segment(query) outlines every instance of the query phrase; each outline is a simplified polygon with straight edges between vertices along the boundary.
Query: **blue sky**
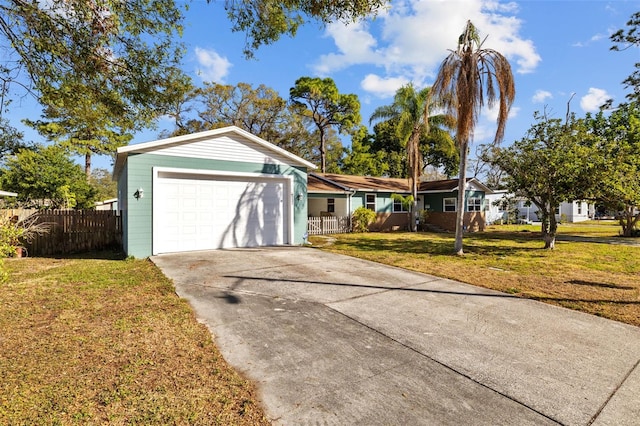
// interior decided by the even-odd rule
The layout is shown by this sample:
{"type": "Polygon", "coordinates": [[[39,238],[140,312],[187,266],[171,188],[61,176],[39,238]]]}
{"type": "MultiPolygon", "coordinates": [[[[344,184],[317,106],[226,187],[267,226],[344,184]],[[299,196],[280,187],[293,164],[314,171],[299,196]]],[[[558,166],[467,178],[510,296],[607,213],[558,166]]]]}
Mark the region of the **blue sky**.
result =
{"type": "MultiPolygon", "coordinates": [[[[419,87],[431,86],[440,63],[456,45],[457,39],[469,18],[479,30],[481,37],[487,36],[485,47],[494,48],[507,57],[512,66],[516,82],[516,95],[503,144],[507,145],[523,137],[533,121],[533,112],[545,109],[551,116],[563,118],[572,93],[571,110],[580,116],[594,110],[609,97],[620,103],[627,91],[621,83],[633,70],[633,64],[640,61],[640,51],[636,47],[620,52],[610,51],[610,34],[624,27],[633,12],[640,11],[640,1],[537,1],[453,0],[393,1],[389,9],[381,12],[376,19],[348,25],[336,23],[324,28],[314,23],[303,27],[294,38],[285,37],[273,45],[260,48],[253,59],[246,60],[242,54],[245,38],[243,33],[232,33],[221,0],[208,4],[203,0],[194,0],[187,11],[183,39],[187,49],[182,68],[191,75],[196,86],[206,81],[235,85],[240,82],[269,86],[286,98],[296,79],[302,76],[331,77],[341,92],[358,94],[361,104],[361,112],[365,125],[375,107],[391,103],[396,89],[410,81],[419,87]]],[[[474,145],[490,142],[495,131],[495,113],[484,111],[476,129],[474,145]]],[[[40,112],[25,102],[12,105],[11,117],[16,118],[33,117],[40,112]]],[[[168,120],[159,120],[159,129],[136,134],[133,144],[155,139],[162,128],[173,127],[168,120]]],[[[94,167],[111,167],[109,158],[95,158],[94,167]]]]}

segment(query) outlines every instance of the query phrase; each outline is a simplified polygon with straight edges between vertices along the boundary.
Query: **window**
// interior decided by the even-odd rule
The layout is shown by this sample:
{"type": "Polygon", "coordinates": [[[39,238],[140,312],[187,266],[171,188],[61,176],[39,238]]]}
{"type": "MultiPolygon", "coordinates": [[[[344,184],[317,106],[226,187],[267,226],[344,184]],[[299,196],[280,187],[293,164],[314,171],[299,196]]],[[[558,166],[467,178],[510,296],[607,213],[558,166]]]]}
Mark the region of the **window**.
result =
{"type": "Polygon", "coordinates": [[[332,213],[336,212],[335,211],[335,199],[333,198],[328,198],[327,201],[327,212],[332,213]]]}
{"type": "Polygon", "coordinates": [[[467,211],[481,211],[482,201],[482,199],[478,197],[473,197],[475,198],[469,198],[467,202],[467,211]]]}
{"type": "Polygon", "coordinates": [[[560,208],[559,206],[555,208],[555,214],[558,215],[560,214],[560,208]]]}
{"type": "Polygon", "coordinates": [[[375,212],[376,210],[376,195],[374,194],[366,194],[366,196],[365,207],[375,212]]]}
{"type": "Polygon", "coordinates": [[[582,215],[582,202],[577,202],[577,213],[578,215],[582,215]]]}
{"type": "Polygon", "coordinates": [[[456,210],[456,199],[454,198],[447,198],[443,199],[443,208],[445,212],[455,212],[456,210]]]}
{"type": "Polygon", "coordinates": [[[398,200],[393,200],[393,212],[407,212],[402,203],[398,200]]]}

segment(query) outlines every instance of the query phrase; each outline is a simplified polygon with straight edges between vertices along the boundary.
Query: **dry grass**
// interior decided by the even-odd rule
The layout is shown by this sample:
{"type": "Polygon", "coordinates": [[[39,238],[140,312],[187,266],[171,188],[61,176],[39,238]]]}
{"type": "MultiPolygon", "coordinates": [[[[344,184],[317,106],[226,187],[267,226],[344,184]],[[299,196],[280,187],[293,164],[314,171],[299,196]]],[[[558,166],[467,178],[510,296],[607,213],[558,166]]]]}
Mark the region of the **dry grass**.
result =
{"type": "MultiPolygon", "coordinates": [[[[454,243],[452,234],[421,233],[378,233],[334,235],[334,244],[323,245],[322,249],[426,273],[566,307],[635,325],[640,327],[640,247],[567,241],[557,241],[555,251],[544,250],[536,227],[519,225],[511,227],[498,227],[483,233],[465,235],[465,257],[452,256],[454,243]]],[[[561,232],[582,237],[605,236],[614,237],[608,231],[587,225],[578,231],[568,227],[561,232]]],[[[319,247],[324,239],[317,237],[311,241],[319,247]]]]}
{"type": "Polygon", "coordinates": [[[251,384],[240,376],[225,363],[212,341],[209,331],[197,322],[187,303],[176,296],[171,283],[148,261],[138,260],[26,258],[5,260],[10,276],[9,282],[0,285],[0,373],[0,424],[191,424],[247,425],[268,424],[251,384]]]}

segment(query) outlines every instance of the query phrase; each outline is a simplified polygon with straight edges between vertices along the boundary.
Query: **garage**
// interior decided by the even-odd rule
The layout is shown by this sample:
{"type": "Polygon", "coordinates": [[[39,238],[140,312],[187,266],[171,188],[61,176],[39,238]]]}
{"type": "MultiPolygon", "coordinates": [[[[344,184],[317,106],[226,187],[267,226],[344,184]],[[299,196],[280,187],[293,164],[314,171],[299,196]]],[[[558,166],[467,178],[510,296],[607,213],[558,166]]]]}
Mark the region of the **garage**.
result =
{"type": "Polygon", "coordinates": [[[303,244],[307,227],[307,171],[316,168],[313,164],[244,130],[231,126],[223,128],[132,145],[118,149],[114,169],[114,178],[118,183],[118,202],[123,218],[123,247],[127,255],[140,258],[165,253],[202,250],[303,244]]]}
{"type": "Polygon", "coordinates": [[[290,244],[291,203],[287,194],[291,194],[289,178],[242,175],[214,174],[205,171],[195,174],[191,171],[183,171],[156,169],[157,177],[154,184],[155,203],[153,254],[225,248],[268,246],[290,244]]]}

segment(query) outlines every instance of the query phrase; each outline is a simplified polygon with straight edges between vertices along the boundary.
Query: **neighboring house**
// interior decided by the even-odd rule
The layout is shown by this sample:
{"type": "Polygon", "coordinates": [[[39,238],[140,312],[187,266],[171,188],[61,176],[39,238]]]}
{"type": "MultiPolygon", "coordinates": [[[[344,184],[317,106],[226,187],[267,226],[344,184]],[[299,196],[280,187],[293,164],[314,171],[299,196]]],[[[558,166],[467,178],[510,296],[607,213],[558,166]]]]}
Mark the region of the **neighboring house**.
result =
{"type": "Polygon", "coordinates": [[[234,126],[118,148],[113,178],[118,182],[118,204],[123,216],[123,246],[126,253],[135,257],[145,257],[162,253],[237,247],[248,247],[289,244],[303,244],[307,226],[307,169],[315,169],[314,165],[252,134],[234,126]]]}
{"type": "MultiPolygon", "coordinates": [[[[571,202],[562,202],[557,210],[555,215],[557,221],[574,222],[579,222],[588,220],[594,217],[595,212],[594,205],[584,201],[575,201],[571,202]]],[[[487,202],[489,209],[487,212],[487,223],[489,224],[507,220],[507,211],[502,209],[502,206],[497,206],[493,204],[504,197],[513,196],[504,190],[495,190],[493,194],[487,195],[487,202]]],[[[534,204],[523,198],[517,198],[514,208],[517,209],[517,215],[519,220],[530,222],[535,222],[540,221],[538,214],[538,208],[534,204]]]]}
{"type": "MultiPolygon", "coordinates": [[[[363,206],[377,212],[376,222],[370,226],[370,230],[384,230],[407,229],[409,217],[401,203],[393,200],[390,195],[395,194],[406,196],[411,193],[407,179],[330,174],[310,173],[308,179],[309,215],[315,217],[329,216],[348,217],[359,207],[363,206]]],[[[458,179],[420,182],[418,193],[418,210],[425,210],[429,212],[427,222],[447,230],[455,231],[455,217],[458,179]]],[[[483,230],[484,226],[485,193],[492,191],[474,178],[468,179],[466,195],[465,222],[468,230],[483,230]]]]}
{"type": "Polygon", "coordinates": [[[117,204],[118,199],[116,198],[111,198],[113,199],[109,199],[102,201],[95,202],[95,210],[103,211],[106,210],[118,210],[118,202],[117,204]]]}
{"type": "Polygon", "coordinates": [[[485,215],[486,223],[488,224],[499,223],[508,219],[508,211],[504,209],[502,203],[496,203],[504,198],[503,197],[509,196],[508,190],[493,190],[492,193],[485,195],[485,200],[486,206],[485,215]]]}
{"type": "Polygon", "coordinates": [[[14,192],[11,192],[0,190],[0,196],[17,197],[18,194],[14,192]]]}
{"type": "Polygon", "coordinates": [[[595,208],[593,204],[583,201],[575,201],[571,202],[562,202],[558,211],[556,211],[556,219],[569,222],[579,222],[588,220],[594,217],[595,213],[595,208]]]}

